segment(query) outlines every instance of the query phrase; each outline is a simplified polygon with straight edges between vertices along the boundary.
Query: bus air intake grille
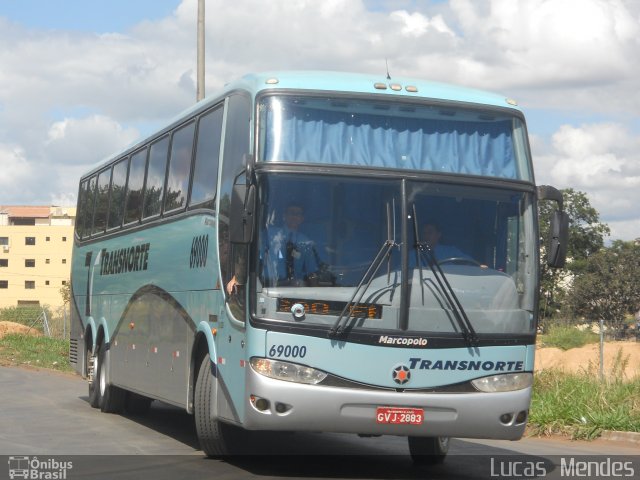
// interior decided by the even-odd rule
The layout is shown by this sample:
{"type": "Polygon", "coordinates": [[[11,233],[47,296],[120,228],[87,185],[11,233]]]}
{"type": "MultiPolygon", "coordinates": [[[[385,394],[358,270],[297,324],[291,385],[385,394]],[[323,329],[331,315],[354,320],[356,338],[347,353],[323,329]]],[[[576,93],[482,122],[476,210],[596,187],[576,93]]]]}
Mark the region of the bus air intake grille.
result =
{"type": "MultiPolygon", "coordinates": [[[[278,303],[277,312],[290,313],[293,305],[299,304],[304,307],[304,313],[318,315],[339,316],[347,304],[347,302],[301,299],[292,298],[279,298],[278,303]]],[[[382,314],[382,306],[377,304],[359,303],[351,311],[350,318],[359,318],[380,319],[382,314]]]]}
{"type": "Polygon", "coordinates": [[[69,362],[72,364],[77,364],[78,358],[78,340],[74,338],[73,337],[70,341],[69,352],[69,362]]]}

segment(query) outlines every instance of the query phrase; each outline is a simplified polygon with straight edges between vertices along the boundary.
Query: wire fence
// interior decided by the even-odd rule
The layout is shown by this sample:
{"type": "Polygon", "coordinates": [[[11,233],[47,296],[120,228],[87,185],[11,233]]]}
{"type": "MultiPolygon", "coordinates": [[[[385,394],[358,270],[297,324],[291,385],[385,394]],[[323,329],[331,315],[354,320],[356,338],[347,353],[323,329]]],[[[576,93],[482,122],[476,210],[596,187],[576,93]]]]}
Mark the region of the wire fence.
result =
{"type": "Polygon", "coordinates": [[[41,307],[12,307],[0,309],[0,321],[10,322],[26,326],[27,328],[36,330],[48,337],[63,339],[69,339],[70,335],[70,315],[69,306],[65,305],[57,308],[51,308],[47,306],[41,307]]]}

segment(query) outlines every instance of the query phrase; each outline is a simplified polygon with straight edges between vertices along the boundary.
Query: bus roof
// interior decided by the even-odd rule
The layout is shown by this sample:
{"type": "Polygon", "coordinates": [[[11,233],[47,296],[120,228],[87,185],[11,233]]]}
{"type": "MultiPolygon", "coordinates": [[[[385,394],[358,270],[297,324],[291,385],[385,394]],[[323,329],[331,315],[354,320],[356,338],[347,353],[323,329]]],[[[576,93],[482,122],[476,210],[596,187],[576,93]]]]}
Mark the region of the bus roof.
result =
{"type": "Polygon", "coordinates": [[[403,77],[393,77],[389,79],[384,75],[323,71],[274,71],[247,74],[175,116],[166,126],[149,136],[134,143],[98,162],[81,177],[85,178],[95,173],[115,159],[135,150],[150,139],[162,135],[189,117],[212,106],[232,91],[246,90],[254,97],[262,92],[294,90],[309,91],[323,91],[337,93],[367,94],[401,98],[456,102],[512,109],[519,112],[516,101],[494,93],[455,85],[403,77]]]}
{"type": "Polygon", "coordinates": [[[256,95],[261,92],[271,90],[310,90],[387,95],[469,103],[511,108],[515,108],[516,102],[503,96],[488,92],[460,86],[417,79],[413,78],[395,77],[389,79],[384,75],[347,73],[343,72],[311,71],[277,71],[245,75],[238,81],[228,85],[228,89],[244,88],[256,95]]]}

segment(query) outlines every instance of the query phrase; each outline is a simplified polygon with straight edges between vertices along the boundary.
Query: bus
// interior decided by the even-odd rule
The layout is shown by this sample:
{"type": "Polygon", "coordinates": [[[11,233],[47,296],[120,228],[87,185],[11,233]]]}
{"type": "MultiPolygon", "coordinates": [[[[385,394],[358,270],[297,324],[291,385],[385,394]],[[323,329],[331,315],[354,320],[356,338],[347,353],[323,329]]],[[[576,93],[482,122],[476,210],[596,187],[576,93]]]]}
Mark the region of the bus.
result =
{"type": "Polygon", "coordinates": [[[73,254],[71,363],[88,380],[89,403],[105,412],[144,412],[154,399],[179,407],[194,415],[198,439],[205,455],[220,456],[240,452],[251,431],[313,431],[408,437],[409,452],[416,462],[433,463],[444,460],[451,437],[517,440],[523,435],[530,405],[538,309],[540,246],[536,204],[545,199],[558,203],[543,248],[550,267],[562,267],[566,253],[567,218],[558,189],[535,184],[524,116],[514,100],[477,90],[413,79],[349,73],[285,71],[247,75],[184,112],[159,132],[107,160],[80,178],[73,254]]]}

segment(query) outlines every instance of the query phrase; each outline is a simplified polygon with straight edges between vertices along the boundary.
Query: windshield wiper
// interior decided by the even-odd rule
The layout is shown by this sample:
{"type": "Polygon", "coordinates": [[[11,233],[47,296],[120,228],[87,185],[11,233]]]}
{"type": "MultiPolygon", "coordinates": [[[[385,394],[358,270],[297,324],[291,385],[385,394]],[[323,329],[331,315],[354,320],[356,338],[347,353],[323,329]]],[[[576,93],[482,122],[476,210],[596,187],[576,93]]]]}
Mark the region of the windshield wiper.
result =
{"type": "MultiPolygon", "coordinates": [[[[362,300],[364,295],[370,286],[386,256],[388,260],[388,282],[390,277],[390,267],[391,251],[393,247],[397,245],[393,236],[395,229],[395,224],[392,228],[391,219],[391,211],[392,207],[387,202],[387,222],[388,238],[383,244],[370,264],[360,280],[350,299],[344,307],[335,323],[329,331],[329,337],[336,337],[342,335],[347,329],[347,325],[353,313],[362,300]]],[[[393,217],[395,223],[395,214],[393,217]]]]}
{"type": "Polygon", "coordinates": [[[469,346],[476,346],[478,343],[478,337],[463,307],[436,259],[432,248],[425,242],[421,242],[419,238],[417,217],[414,203],[413,208],[414,234],[416,241],[416,249],[417,265],[419,269],[422,292],[424,303],[424,283],[421,259],[424,258],[439,286],[461,330],[462,335],[469,346]]]}

